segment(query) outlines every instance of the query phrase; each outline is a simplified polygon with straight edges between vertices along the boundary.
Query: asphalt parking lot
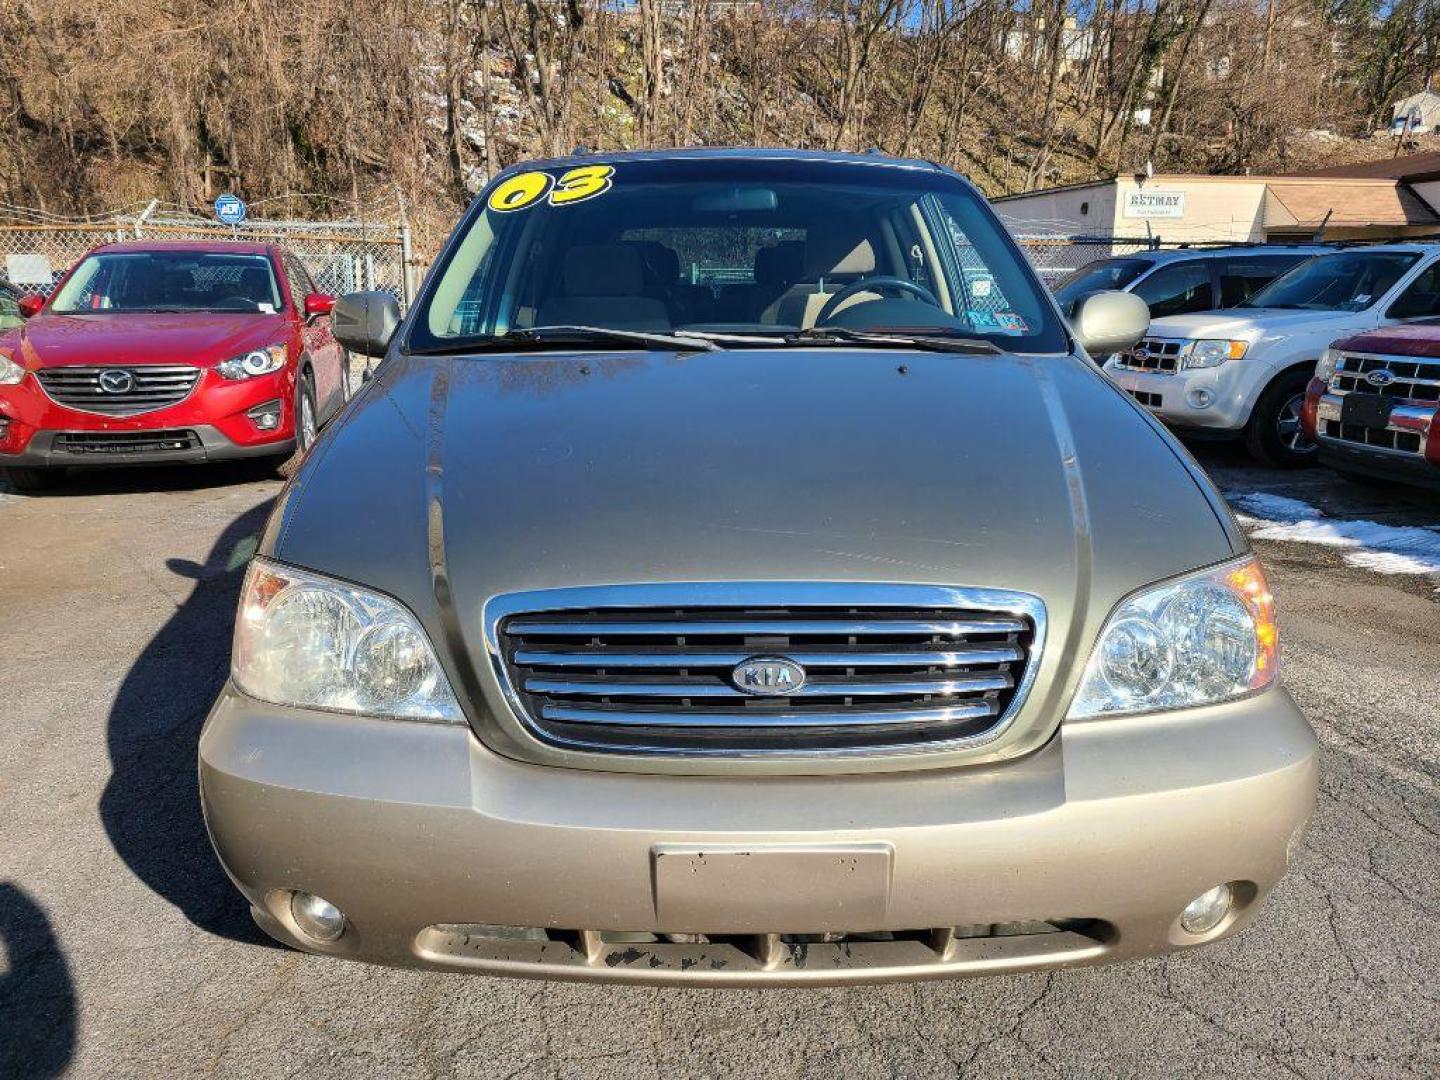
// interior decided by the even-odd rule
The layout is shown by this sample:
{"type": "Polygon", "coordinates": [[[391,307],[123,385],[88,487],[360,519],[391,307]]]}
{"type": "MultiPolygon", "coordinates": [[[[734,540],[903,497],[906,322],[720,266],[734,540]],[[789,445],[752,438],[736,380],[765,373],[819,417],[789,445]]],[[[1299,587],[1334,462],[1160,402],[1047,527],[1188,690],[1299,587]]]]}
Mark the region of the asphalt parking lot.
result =
{"type": "MultiPolygon", "coordinates": [[[[1296,865],[1257,924],[1239,938],[1200,952],[1120,966],[968,981],[834,990],[661,990],[521,982],[374,968],[300,955],[266,943],[211,855],[194,785],[199,726],[227,668],[231,618],[241,570],[280,484],[253,469],[94,474],[57,496],[27,499],[0,491],[0,919],[0,1076],[599,1076],[1437,1076],[1440,1063],[1440,575],[1376,572],[1349,547],[1257,538],[1281,606],[1286,680],[1325,747],[1319,809],[1296,865]]],[[[1369,521],[1399,529],[1440,525],[1440,495],[1356,486],[1323,471],[1287,475],[1251,467],[1230,450],[1197,450],[1226,492],[1296,498],[1331,522],[1369,521]]]]}

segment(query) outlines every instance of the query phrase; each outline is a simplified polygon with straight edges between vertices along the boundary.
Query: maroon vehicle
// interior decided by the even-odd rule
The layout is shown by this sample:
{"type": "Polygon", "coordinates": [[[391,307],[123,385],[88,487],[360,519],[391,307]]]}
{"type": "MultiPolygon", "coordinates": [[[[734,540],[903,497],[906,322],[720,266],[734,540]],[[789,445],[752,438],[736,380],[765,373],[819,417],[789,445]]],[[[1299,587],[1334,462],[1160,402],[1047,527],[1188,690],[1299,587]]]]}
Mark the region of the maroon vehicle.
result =
{"type": "Polygon", "coordinates": [[[1317,443],[1319,460],[1345,474],[1440,486],[1440,318],[1378,328],[1334,343],[1324,354],[1307,389],[1301,424],[1317,443]]]}
{"type": "Polygon", "coordinates": [[[22,326],[0,332],[0,464],[16,489],[34,491],[50,486],[71,466],[199,463],[238,458],[270,457],[281,460],[302,454],[349,394],[348,358],[331,333],[329,316],[334,298],[317,291],[307,271],[294,256],[270,244],[218,242],[128,242],[97,247],[80,260],[47,299],[30,294],[19,301],[22,326]]]}

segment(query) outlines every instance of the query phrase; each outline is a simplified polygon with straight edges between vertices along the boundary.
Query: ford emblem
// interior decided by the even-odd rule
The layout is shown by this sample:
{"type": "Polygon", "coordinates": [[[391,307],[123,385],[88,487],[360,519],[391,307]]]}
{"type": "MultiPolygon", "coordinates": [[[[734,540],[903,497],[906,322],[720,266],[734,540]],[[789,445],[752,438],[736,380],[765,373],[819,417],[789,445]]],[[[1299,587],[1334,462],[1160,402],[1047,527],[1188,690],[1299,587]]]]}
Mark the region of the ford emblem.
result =
{"type": "Polygon", "coordinates": [[[1372,385],[1378,387],[1382,387],[1390,385],[1396,378],[1395,374],[1391,371],[1387,369],[1377,369],[1369,372],[1365,375],[1366,381],[1372,385]]]}
{"type": "Polygon", "coordinates": [[[800,665],[781,657],[756,657],[747,660],[735,667],[732,673],[732,681],[737,688],[746,693],[759,696],[784,696],[796,693],[806,682],[806,672],[800,665]]]}

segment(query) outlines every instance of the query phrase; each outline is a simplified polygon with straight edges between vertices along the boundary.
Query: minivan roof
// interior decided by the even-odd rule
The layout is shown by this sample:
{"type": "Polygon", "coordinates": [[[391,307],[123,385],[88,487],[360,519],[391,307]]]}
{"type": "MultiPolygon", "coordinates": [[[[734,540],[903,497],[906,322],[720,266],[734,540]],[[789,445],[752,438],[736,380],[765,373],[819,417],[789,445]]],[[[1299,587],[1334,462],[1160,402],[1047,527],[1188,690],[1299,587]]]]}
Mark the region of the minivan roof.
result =
{"type": "Polygon", "coordinates": [[[856,164],[949,173],[953,172],[931,161],[894,157],[875,151],[860,153],[782,148],[724,147],[698,147],[634,150],[590,150],[580,147],[570,154],[546,159],[535,159],[518,162],[497,173],[497,177],[515,170],[583,165],[599,162],[610,163],[623,161],[716,160],[802,161],[816,163],[856,164]]]}

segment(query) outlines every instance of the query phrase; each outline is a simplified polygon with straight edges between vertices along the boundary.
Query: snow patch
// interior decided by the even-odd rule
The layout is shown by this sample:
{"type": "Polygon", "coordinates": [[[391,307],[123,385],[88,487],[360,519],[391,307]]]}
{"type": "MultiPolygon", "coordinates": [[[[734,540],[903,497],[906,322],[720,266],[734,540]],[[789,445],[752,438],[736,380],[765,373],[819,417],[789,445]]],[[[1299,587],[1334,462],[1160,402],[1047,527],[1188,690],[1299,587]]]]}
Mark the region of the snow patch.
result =
{"type": "Polygon", "coordinates": [[[1440,529],[1423,526],[1393,526],[1371,521],[1328,518],[1319,510],[1300,500],[1260,492],[1250,493],[1230,493],[1226,496],[1237,511],[1237,518],[1253,539],[1298,542],[1347,549],[1342,557],[1348,565],[1378,573],[1440,576],[1440,529]]]}
{"type": "Polygon", "coordinates": [[[1233,504],[1256,515],[1258,519],[1289,522],[1320,518],[1322,514],[1319,510],[1298,499],[1261,492],[1244,494],[1231,494],[1227,496],[1233,504]]]}

